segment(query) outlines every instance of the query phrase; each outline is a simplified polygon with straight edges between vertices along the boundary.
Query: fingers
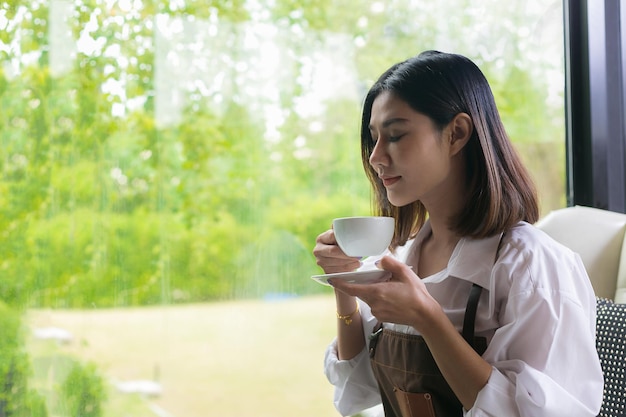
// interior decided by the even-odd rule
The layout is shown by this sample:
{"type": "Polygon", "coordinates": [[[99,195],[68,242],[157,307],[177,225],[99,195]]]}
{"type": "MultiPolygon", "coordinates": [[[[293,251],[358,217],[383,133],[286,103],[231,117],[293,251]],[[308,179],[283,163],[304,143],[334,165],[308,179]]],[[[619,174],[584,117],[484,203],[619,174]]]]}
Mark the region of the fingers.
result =
{"type": "Polygon", "coordinates": [[[414,275],[414,274],[410,266],[390,256],[383,256],[377,264],[379,268],[391,272],[394,278],[400,280],[408,279],[410,277],[414,275]]]}
{"type": "Polygon", "coordinates": [[[351,283],[339,278],[332,278],[327,281],[335,290],[350,296],[356,297],[362,300],[370,307],[372,314],[380,320],[402,324],[413,325],[414,316],[409,313],[420,305],[420,293],[425,290],[424,284],[419,280],[410,267],[391,257],[386,256],[380,259],[379,267],[389,272],[390,279],[385,281],[373,283],[351,283]]]}
{"type": "Polygon", "coordinates": [[[355,284],[349,283],[344,280],[336,278],[337,279],[331,279],[328,281],[331,286],[340,291],[346,294],[351,296],[355,296],[367,302],[370,297],[369,294],[372,290],[372,287],[379,284],[369,284],[365,285],[361,284],[355,284]]]}
{"type": "Polygon", "coordinates": [[[315,243],[319,243],[327,245],[335,245],[337,244],[333,229],[329,229],[318,236],[315,243]]]}
{"type": "Polygon", "coordinates": [[[407,284],[414,286],[413,279],[417,277],[413,271],[411,266],[407,265],[391,256],[385,256],[376,262],[378,268],[390,272],[390,279],[384,282],[367,284],[351,283],[341,279],[329,279],[329,284],[338,290],[348,295],[358,297],[367,302],[372,299],[379,299],[381,295],[391,288],[387,285],[393,282],[397,284],[407,284]]]}
{"type": "Polygon", "coordinates": [[[360,267],[361,263],[359,259],[347,256],[338,246],[333,231],[328,229],[327,231],[319,235],[316,240],[316,244],[313,251],[317,264],[323,269],[326,274],[342,272],[352,271],[360,267]]]}
{"type": "Polygon", "coordinates": [[[359,260],[354,258],[317,258],[317,264],[323,269],[325,274],[331,274],[336,273],[353,271],[359,268],[361,264],[359,260]]]}

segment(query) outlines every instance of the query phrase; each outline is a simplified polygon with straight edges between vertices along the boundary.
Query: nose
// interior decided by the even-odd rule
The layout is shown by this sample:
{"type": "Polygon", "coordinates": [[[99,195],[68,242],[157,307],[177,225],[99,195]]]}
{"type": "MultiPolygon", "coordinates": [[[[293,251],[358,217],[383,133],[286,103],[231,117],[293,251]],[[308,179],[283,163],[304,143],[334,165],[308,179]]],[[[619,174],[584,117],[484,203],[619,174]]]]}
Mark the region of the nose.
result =
{"type": "Polygon", "coordinates": [[[387,166],[389,162],[389,157],[387,153],[386,147],[383,139],[376,140],[376,142],[372,150],[369,158],[369,162],[372,167],[378,172],[378,168],[387,166]]]}

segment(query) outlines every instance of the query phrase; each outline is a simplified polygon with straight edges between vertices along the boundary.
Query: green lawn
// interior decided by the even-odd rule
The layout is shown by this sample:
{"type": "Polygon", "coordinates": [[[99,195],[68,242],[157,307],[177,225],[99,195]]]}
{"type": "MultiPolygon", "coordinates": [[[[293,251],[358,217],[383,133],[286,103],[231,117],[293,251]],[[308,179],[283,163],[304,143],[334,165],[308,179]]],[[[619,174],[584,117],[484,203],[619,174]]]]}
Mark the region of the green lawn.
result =
{"type": "MultiPolygon", "coordinates": [[[[335,330],[335,312],[333,296],[327,295],[272,301],[257,300],[163,307],[99,310],[38,310],[28,312],[27,321],[31,327],[58,327],[73,333],[72,343],[57,346],[49,341],[28,339],[35,367],[49,366],[50,357],[58,358],[68,355],[96,363],[108,382],[156,378],[162,385],[164,394],[157,398],[141,399],[112,390],[107,406],[107,417],[146,417],[157,414],[148,408],[164,411],[163,415],[175,417],[309,417],[339,416],[332,404],[332,388],[323,375],[323,353],[335,330]]],[[[54,384],[54,376],[39,371],[38,388],[54,384]]]]}

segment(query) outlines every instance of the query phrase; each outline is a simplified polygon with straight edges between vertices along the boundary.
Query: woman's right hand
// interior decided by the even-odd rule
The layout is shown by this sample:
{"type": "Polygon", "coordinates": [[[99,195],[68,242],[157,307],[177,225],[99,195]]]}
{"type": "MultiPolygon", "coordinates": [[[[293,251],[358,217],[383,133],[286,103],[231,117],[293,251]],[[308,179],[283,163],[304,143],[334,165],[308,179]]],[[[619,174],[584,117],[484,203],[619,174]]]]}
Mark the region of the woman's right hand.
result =
{"type": "MultiPolygon", "coordinates": [[[[336,310],[338,315],[337,324],[338,328],[337,347],[337,355],[339,359],[346,360],[354,358],[357,354],[363,350],[365,343],[361,316],[358,310],[358,302],[354,297],[339,291],[335,291],[336,301],[336,310]],[[347,316],[351,318],[349,326],[345,321],[340,320],[340,316],[347,316]]],[[[361,264],[360,259],[347,256],[338,245],[332,229],[320,234],[317,238],[313,253],[319,266],[323,269],[326,274],[352,271],[358,268],[361,264]]]]}
{"type": "Polygon", "coordinates": [[[318,236],[316,240],[316,244],[313,250],[313,253],[319,266],[323,269],[325,274],[347,272],[352,271],[360,267],[361,263],[358,258],[350,257],[345,254],[338,245],[334,235],[334,231],[330,229],[318,236]]]}

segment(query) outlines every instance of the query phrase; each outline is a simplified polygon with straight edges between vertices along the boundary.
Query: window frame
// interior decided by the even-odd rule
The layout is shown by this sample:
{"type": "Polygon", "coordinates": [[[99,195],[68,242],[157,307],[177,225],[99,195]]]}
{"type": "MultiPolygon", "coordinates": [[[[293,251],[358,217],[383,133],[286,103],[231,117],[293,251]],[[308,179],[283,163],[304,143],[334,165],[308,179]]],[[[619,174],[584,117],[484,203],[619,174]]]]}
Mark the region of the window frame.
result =
{"type": "Polygon", "coordinates": [[[582,205],[626,213],[626,120],[624,116],[626,97],[625,71],[626,67],[626,30],[621,30],[621,22],[626,20],[626,5],[622,7],[622,2],[611,0],[564,0],[563,6],[564,18],[565,60],[566,166],[567,206],[582,205]]]}

